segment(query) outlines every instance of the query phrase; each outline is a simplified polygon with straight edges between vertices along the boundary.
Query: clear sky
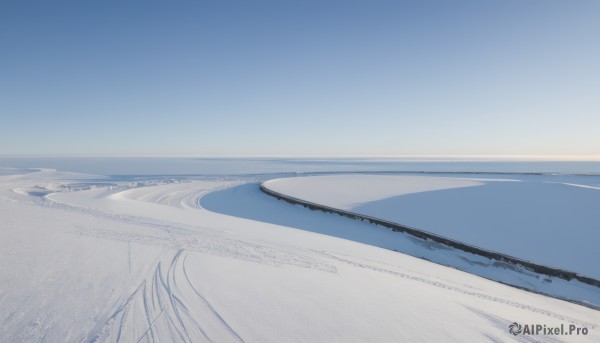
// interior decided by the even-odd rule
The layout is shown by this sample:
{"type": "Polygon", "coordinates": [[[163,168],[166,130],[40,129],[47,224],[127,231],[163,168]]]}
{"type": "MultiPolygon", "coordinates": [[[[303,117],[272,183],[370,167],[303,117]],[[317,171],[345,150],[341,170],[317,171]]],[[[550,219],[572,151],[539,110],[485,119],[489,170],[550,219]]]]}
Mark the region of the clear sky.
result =
{"type": "Polygon", "coordinates": [[[181,154],[218,155],[600,155],[600,1],[561,0],[387,1],[310,1],[23,1],[0,1],[0,154],[181,154]]]}

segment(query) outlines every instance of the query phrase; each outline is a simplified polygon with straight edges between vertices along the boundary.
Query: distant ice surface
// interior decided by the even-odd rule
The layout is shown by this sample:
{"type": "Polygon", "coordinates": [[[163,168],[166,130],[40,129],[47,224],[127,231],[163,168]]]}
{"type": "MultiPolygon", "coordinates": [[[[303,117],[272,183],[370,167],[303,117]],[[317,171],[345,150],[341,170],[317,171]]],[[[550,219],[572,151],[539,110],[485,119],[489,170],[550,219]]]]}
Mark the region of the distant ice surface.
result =
{"type": "MultiPolygon", "coordinates": [[[[390,231],[325,213],[315,213],[266,196],[258,191],[258,183],[267,179],[293,175],[297,172],[332,172],[364,169],[379,170],[384,166],[337,164],[250,161],[248,166],[238,160],[200,163],[195,160],[177,162],[167,159],[146,160],[148,164],[122,159],[109,159],[92,162],[88,159],[34,159],[28,160],[0,159],[4,171],[0,176],[0,337],[6,342],[260,342],[283,341],[295,342],[498,341],[522,341],[547,340],[545,336],[513,336],[507,331],[510,323],[572,324],[589,329],[588,336],[553,337],[557,341],[600,342],[600,314],[596,310],[508,286],[441,265],[370,245],[386,238],[419,252],[430,250],[433,257],[454,259],[471,258],[408,240],[390,231]],[[365,244],[350,240],[362,235],[365,244]]],[[[481,181],[460,181],[462,188],[449,188],[438,192],[476,189],[481,181]]],[[[599,295],[582,288],[581,293],[592,298],[599,295]]],[[[583,185],[598,187],[594,181],[583,185]]]]}
{"type": "Polygon", "coordinates": [[[64,171],[115,176],[182,175],[214,175],[287,173],[369,171],[408,172],[481,172],[591,174],[600,175],[600,161],[547,161],[451,161],[422,158],[405,159],[392,158],[228,158],[160,157],[20,157],[0,156],[0,167],[33,168],[49,168],[64,171]]]}

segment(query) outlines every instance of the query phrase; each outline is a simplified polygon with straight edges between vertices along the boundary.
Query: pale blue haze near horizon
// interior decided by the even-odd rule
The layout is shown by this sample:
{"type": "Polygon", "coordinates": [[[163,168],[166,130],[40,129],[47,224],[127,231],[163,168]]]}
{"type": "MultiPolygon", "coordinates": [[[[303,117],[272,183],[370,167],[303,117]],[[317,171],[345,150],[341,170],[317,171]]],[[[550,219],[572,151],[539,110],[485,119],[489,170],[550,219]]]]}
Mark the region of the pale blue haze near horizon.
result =
{"type": "Polygon", "coordinates": [[[0,6],[0,154],[167,154],[214,155],[600,155],[600,1],[180,1],[3,1],[0,6]]]}

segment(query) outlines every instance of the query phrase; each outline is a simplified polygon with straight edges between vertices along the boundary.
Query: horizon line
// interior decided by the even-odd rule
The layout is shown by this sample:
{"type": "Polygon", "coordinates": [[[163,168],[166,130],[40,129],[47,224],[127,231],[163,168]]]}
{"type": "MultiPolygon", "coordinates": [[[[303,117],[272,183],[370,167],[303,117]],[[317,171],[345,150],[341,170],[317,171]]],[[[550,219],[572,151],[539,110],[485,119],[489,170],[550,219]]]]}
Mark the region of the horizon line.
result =
{"type": "Polygon", "coordinates": [[[414,159],[422,161],[425,159],[431,159],[439,161],[447,160],[456,161],[538,161],[600,161],[600,155],[544,155],[534,154],[530,155],[522,154],[499,154],[487,155],[479,154],[445,155],[428,154],[418,155],[382,154],[358,154],[354,155],[346,154],[251,154],[245,155],[237,154],[138,154],[133,153],[129,154],[0,154],[0,158],[33,158],[37,157],[42,158],[62,157],[81,158],[207,158],[228,159],[261,158],[322,159],[330,158],[335,159],[408,159],[406,160],[414,159]]]}

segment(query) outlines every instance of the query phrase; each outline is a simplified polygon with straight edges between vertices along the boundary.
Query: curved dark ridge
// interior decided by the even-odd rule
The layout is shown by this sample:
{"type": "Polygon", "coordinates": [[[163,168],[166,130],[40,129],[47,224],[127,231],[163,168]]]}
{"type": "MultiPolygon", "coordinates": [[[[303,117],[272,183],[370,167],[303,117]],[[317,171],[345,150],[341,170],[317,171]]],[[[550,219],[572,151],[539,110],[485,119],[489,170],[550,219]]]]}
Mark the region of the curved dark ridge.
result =
{"type": "Polygon", "coordinates": [[[585,276],[575,272],[565,270],[558,268],[546,266],[504,254],[488,250],[444,237],[422,230],[404,225],[370,216],[331,207],[303,200],[274,191],[266,187],[263,182],[259,186],[261,191],[268,195],[295,205],[300,205],[311,210],[333,213],[356,220],[367,221],[372,224],[379,225],[390,229],[395,232],[401,232],[406,233],[424,240],[430,240],[463,251],[499,261],[521,266],[528,270],[541,274],[560,278],[569,281],[574,279],[586,284],[600,288],[600,280],[585,276]]]}

